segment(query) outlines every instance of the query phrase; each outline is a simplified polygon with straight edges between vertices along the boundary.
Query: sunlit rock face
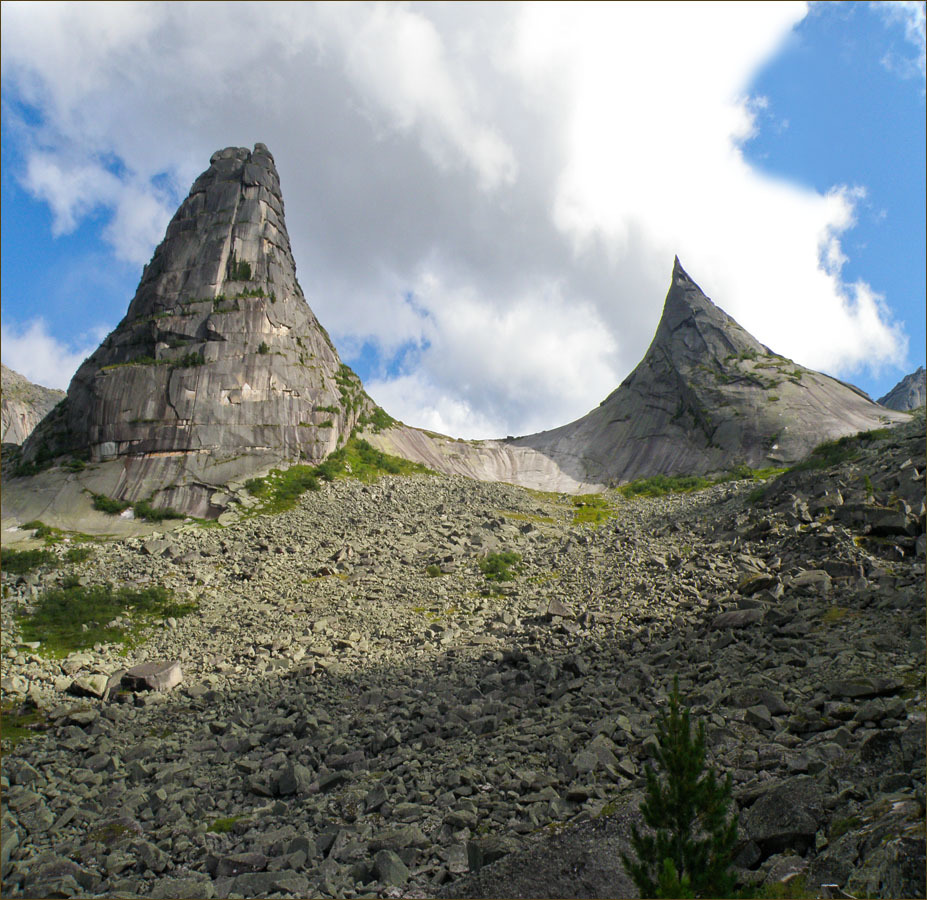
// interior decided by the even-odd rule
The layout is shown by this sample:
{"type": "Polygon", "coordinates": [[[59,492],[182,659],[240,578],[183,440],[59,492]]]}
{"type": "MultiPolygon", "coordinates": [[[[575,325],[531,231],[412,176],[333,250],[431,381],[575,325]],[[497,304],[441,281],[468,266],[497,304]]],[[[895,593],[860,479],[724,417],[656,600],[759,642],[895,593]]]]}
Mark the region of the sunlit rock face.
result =
{"type": "Polygon", "coordinates": [[[0,442],[21,445],[40,421],[65,397],[64,392],[34,384],[20,374],[3,365],[0,377],[0,435],[0,442]]]}
{"type": "Polygon", "coordinates": [[[923,367],[919,367],[916,371],[907,375],[890,391],[877,402],[888,408],[903,411],[916,409],[924,406],[927,401],[927,370],[923,367]]]}
{"type": "Polygon", "coordinates": [[[298,283],[284,216],[284,205],[273,157],[262,143],[251,149],[229,148],[216,152],[169,224],[165,236],[145,270],[125,318],[75,373],[64,404],[45,420],[23,449],[26,461],[81,452],[94,461],[123,459],[126,473],[116,493],[127,500],[157,494],[161,505],[169,502],[189,510],[204,505],[207,490],[282,460],[320,461],[346,437],[370,403],[355,375],[345,366],[308,305],[298,283]]]}
{"type": "Polygon", "coordinates": [[[676,259],[663,314],[652,343],[640,364],[600,406],[579,420],[556,429],[517,439],[514,443],[547,455],[576,480],[615,483],[658,474],[705,474],[730,469],[742,463],[751,467],[791,464],[806,457],[820,442],[908,418],[880,407],[858,388],[798,365],[766,348],[706,296],[676,259]]]}

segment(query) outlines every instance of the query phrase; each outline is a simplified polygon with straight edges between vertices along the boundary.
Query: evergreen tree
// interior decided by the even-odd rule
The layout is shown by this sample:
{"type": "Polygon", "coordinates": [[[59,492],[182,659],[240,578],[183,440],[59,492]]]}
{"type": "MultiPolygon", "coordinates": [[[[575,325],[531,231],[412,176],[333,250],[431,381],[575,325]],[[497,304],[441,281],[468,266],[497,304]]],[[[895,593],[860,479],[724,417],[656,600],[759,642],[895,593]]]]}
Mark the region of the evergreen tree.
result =
{"type": "Polygon", "coordinates": [[[662,779],[650,766],[646,767],[647,795],[640,808],[645,822],[654,833],[642,834],[632,825],[632,842],[637,858],[635,863],[622,853],[623,863],[644,898],[719,897],[731,896],[735,882],[729,870],[737,837],[736,817],[726,818],[731,795],[731,778],[720,785],[713,770],[705,771],[705,730],[701,721],[693,738],[688,709],[681,706],[677,675],[667,713],[662,714],[657,725],[658,747],[656,757],[662,779]]]}

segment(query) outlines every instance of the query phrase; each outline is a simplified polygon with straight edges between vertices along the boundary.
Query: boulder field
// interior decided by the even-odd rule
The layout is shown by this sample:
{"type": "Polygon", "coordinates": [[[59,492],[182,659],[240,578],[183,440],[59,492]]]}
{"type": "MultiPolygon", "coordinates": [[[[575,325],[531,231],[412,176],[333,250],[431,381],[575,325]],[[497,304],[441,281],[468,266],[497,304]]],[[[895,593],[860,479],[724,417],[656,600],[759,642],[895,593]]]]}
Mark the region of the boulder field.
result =
{"type": "Polygon", "coordinates": [[[843,461],[761,482],[733,481],[691,493],[654,497],[571,497],[441,475],[334,481],[279,516],[255,515],[223,528],[186,524],[174,532],[93,544],[89,560],[67,562],[74,541],[52,545],[60,566],[2,578],[3,715],[26,705],[38,730],[2,754],[2,896],[223,897],[447,897],[634,896],[620,862],[655,747],[655,724],[675,677],[695,719],[706,724],[710,765],[732,777],[740,838],[733,866],[745,886],[800,878],[814,895],[924,896],[925,688],[925,448],[923,419],[864,441],[844,443],[843,461]],[[54,660],[24,642],[18,629],[48,589],[70,576],[85,584],[163,585],[196,610],[156,622],[126,649],[106,643],[54,660]],[[183,681],[166,691],[141,690],[124,670],[167,671],[174,662],[183,681]],[[485,561],[494,553],[517,553],[509,582],[487,579],[485,561]]]}

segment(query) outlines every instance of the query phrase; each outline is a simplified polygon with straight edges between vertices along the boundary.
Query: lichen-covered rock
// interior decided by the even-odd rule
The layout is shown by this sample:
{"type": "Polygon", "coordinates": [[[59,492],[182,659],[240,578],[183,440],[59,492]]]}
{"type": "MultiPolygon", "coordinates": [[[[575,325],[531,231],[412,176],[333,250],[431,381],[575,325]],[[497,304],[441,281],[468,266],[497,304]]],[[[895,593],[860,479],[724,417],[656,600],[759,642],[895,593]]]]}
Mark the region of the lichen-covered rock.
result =
{"type": "Polygon", "coordinates": [[[762,794],[744,816],[744,830],[747,836],[757,844],[766,855],[790,849],[802,852],[814,845],[814,837],[824,817],[823,800],[820,785],[810,777],[798,776],[781,783],[762,794]]]}
{"type": "Polygon", "coordinates": [[[373,408],[356,376],[345,366],[307,304],[298,282],[284,218],[283,202],[273,157],[262,143],[252,150],[231,147],[213,154],[210,167],[194,183],[146,269],[125,317],[74,375],[65,402],[46,418],[22,449],[26,462],[86,451],[94,462],[117,458],[124,462],[124,474],[115,493],[120,499],[136,500],[155,495],[155,503],[202,515],[218,514],[209,501],[216,487],[287,460],[321,461],[348,435],[360,416],[373,408]]]}

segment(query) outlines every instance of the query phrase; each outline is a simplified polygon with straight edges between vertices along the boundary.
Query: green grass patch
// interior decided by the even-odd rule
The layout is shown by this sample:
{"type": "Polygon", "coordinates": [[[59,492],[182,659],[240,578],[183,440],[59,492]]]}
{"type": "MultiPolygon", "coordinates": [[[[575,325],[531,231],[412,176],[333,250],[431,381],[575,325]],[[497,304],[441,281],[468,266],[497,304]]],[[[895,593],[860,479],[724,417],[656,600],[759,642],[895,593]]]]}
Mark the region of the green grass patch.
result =
{"type": "Polygon", "coordinates": [[[515,580],[516,571],[511,568],[521,562],[521,555],[513,551],[505,551],[490,554],[478,563],[480,570],[487,580],[494,582],[506,582],[515,580]]]}
{"type": "Polygon", "coordinates": [[[425,572],[428,577],[433,578],[439,577],[443,574],[441,569],[438,565],[434,564],[429,564],[426,568],[425,572]]]}
{"type": "Polygon", "coordinates": [[[496,512],[507,519],[525,522],[545,524],[555,524],[555,518],[546,515],[525,513],[515,511],[501,510],[501,509],[496,512]]]}
{"type": "Polygon", "coordinates": [[[44,655],[60,658],[72,652],[90,647],[97,643],[124,643],[133,638],[137,629],[157,618],[180,617],[194,611],[195,604],[176,602],[168,589],[159,585],[138,589],[126,587],[114,588],[109,584],[83,586],[71,577],[61,587],[48,590],[41,596],[32,615],[17,616],[24,642],[40,641],[44,655]],[[130,614],[135,627],[131,631],[125,627],[110,625],[113,619],[130,614]]]}
{"type": "Polygon", "coordinates": [[[691,492],[712,486],[716,482],[703,476],[676,476],[656,475],[651,477],[633,481],[619,487],[620,494],[626,498],[630,498],[642,496],[651,497],[658,497],[673,493],[691,492]]]}
{"type": "Polygon", "coordinates": [[[881,428],[865,432],[860,432],[855,435],[847,435],[836,440],[823,443],[814,448],[808,458],[791,467],[788,471],[799,471],[825,469],[856,458],[861,450],[880,440],[886,439],[891,436],[891,429],[881,428]]]}
{"type": "Polygon", "coordinates": [[[266,477],[249,479],[245,484],[245,489],[254,497],[261,501],[260,507],[253,510],[253,514],[276,513],[292,508],[302,494],[308,490],[319,490],[321,481],[331,482],[337,479],[352,478],[371,483],[383,475],[430,474],[430,470],[423,465],[386,454],[373,447],[365,440],[351,436],[345,446],[331,454],[317,466],[295,465],[285,470],[272,470],[266,477]]]}
{"type": "Polygon", "coordinates": [[[369,414],[364,413],[358,419],[358,426],[363,429],[369,426],[374,433],[378,433],[391,427],[396,424],[396,420],[379,407],[375,407],[374,411],[369,414]]]}
{"type": "Polygon", "coordinates": [[[244,818],[244,816],[239,815],[235,816],[214,819],[207,829],[208,832],[223,834],[231,832],[236,822],[244,818]]]}
{"type": "Polygon", "coordinates": [[[5,745],[4,749],[10,749],[22,741],[35,738],[38,732],[42,731],[46,720],[44,712],[36,707],[30,700],[21,703],[5,700],[0,707],[0,737],[5,745]]]}
{"type": "Polygon", "coordinates": [[[262,513],[276,513],[292,508],[303,493],[308,490],[319,490],[320,485],[315,466],[296,465],[284,470],[273,470],[267,477],[249,479],[245,484],[246,490],[254,497],[261,501],[260,507],[254,511],[262,513]]]}
{"type": "Polygon", "coordinates": [[[92,553],[91,547],[74,547],[68,549],[65,553],[65,559],[67,562],[76,564],[84,561],[90,557],[92,553]]]}
{"type": "Polygon", "coordinates": [[[601,494],[584,494],[572,496],[571,500],[574,509],[573,524],[589,524],[598,525],[612,517],[615,513],[607,498],[601,494]]]}
{"type": "Polygon", "coordinates": [[[849,817],[837,818],[833,820],[830,827],[828,836],[830,840],[835,840],[850,831],[860,828],[863,824],[861,819],[857,816],[851,816],[849,817]]]}
{"type": "Polygon", "coordinates": [[[56,538],[62,534],[60,530],[50,526],[46,525],[39,520],[32,520],[25,523],[20,527],[26,530],[35,530],[35,538],[41,539],[45,539],[47,543],[54,543],[56,538]]]}
{"type": "Polygon", "coordinates": [[[43,566],[58,566],[58,559],[52,552],[43,549],[17,550],[10,548],[0,548],[0,567],[5,573],[15,575],[25,574],[43,566]]]}

